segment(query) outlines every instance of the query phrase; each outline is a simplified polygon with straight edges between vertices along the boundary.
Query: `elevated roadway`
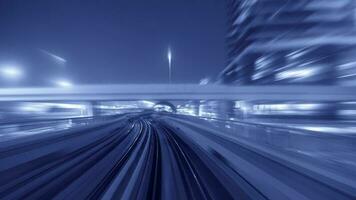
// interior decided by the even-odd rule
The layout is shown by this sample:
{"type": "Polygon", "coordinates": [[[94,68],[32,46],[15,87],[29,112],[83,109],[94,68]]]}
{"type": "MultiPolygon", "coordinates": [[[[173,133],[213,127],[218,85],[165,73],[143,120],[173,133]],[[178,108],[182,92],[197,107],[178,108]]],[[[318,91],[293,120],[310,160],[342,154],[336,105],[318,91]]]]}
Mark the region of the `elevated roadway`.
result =
{"type": "Polygon", "coordinates": [[[111,85],[87,85],[75,86],[68,88],[12,88],[0,89],[0,101],[59,101],[78,100],[93,101],[116,100],[138,100],[142,99],[149,100],[239,100],[301,100],[311,101],[315,100],[322,101],[352,101],[356,100],[356,87],[326,86],[236,86],[214,85],[177,84],[134,84],[124,85],[115,84],[111,85]]]}

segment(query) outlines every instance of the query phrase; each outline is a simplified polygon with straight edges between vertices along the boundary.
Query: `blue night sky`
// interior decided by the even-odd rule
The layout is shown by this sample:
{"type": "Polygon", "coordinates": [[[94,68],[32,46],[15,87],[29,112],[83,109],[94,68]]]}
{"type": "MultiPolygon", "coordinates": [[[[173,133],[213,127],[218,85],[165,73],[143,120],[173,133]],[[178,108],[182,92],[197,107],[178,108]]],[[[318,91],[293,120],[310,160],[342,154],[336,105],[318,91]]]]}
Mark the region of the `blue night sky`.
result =
{"type": "MultiPolygon", "coordinates": [[[[166,54],[169,45],[173,53],[173,83],[197,83],[206,76],[214,77],[224,68],[225,58],[224,46],[225,24],[224,1],[220,0],[102,0],[98,1],[90,0],[0,0],[0,65],[14,64],[21,67],[25,74],[24,80],[18,82],[16,86],[50,86],[53,79],[64,78],[78,84],[111,83],[166,83],[168,79],[168,64],[166,54]],[[58,62],[43,51],[62,57],[67,60],[65,64],[58,62]]],[[[0,81],[3,86],[10,83],[0,81]]]]}

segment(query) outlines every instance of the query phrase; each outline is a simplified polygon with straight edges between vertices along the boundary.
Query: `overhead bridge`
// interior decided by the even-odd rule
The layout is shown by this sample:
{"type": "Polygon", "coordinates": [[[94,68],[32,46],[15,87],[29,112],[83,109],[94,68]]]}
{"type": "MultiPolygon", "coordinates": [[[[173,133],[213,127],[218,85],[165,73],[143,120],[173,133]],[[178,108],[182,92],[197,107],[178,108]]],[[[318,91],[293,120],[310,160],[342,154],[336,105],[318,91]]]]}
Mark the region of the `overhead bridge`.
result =
{"type": "Polygon", "coordinates": [[[126,85],[114,84],[112,85],[80,85],[67,88],[12,88],[0,89],[0,101],[63,101],[74,100],[95,101],[118,100],[137,100],[141,99],[150,100],[239,100],[286,100],[299,101],[303,100],[308,101],[316,100],[321,101],[352,101],[356,100],[356,87],[328,86],[232,86],[218,85],[172,84],[130,84],[126,85]]]}

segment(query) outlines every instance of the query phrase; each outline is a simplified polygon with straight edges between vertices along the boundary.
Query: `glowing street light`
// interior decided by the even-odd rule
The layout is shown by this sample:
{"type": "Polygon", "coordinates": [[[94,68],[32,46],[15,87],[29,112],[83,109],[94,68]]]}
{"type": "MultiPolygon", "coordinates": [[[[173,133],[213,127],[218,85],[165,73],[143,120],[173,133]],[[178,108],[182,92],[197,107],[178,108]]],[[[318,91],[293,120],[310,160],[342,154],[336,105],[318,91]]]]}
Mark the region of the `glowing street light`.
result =
{"type": "Polygon", "coordinates": [[[167,56],[168,60],[169,67],[168,65],[169,69],[169,83],[173,82],[172,81],[172,72],[171,74],[172,66],[172,53],[170,48],[168,48],[167,56]]]}
{"type": "Polygon", "coordinates": [[[70,81],[66,80],[59,80],[55,81],[55,84],[60,87],[67,88],[69,88],[73,86],[73,85],[70,81]]]}
{"type": "Polygon", "coordinates": [[[0,72],[3,77],[7,79],[12,79],[12,80],[16,79],[20,79],[23,75],[23,71],[19,68],[15,66],[5,66],[1,68],[0,67],[0,72]]]}

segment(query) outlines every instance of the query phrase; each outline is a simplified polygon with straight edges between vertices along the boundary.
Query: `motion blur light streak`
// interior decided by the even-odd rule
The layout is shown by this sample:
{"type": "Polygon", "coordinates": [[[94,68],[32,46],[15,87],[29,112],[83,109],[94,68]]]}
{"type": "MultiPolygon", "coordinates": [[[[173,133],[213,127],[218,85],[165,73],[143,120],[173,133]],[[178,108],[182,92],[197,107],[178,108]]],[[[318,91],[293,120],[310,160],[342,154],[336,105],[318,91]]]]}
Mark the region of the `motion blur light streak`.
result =
{"type": "Polygon", "coordinates": [[[111,200],[231,200],[356,200],[356,0],[201,0],[189,1],[175,0],[95,1],[14,1],[0,1],[0,200],[111,200]]]}
{"type": "Polygon", "coordinates": [[[290,78],[307,78],[312,76],[316,74],[317,74],[317,69],[313,68],[308,68],[310,69],[302,69],[294,70],[284,71],[276,74],[276,81],[290,78]]]}
{"type": "Polygon", "coordinates": [[[66,63],[67,61],[67,60],[61,57],[51,53],[45,50],[41,49],[39,49],[40,51],[46,55],[50,56],[52,58],[56,61],[63,63],[66,63]]]}

